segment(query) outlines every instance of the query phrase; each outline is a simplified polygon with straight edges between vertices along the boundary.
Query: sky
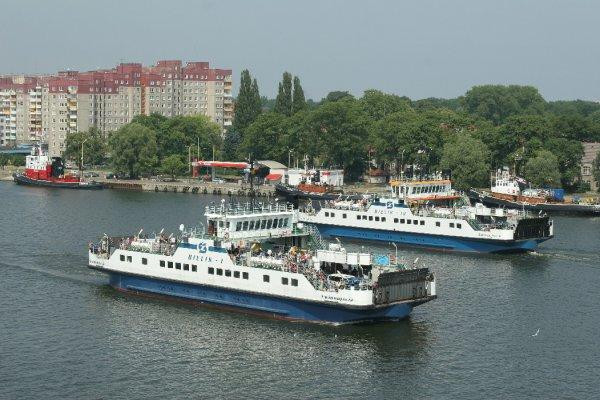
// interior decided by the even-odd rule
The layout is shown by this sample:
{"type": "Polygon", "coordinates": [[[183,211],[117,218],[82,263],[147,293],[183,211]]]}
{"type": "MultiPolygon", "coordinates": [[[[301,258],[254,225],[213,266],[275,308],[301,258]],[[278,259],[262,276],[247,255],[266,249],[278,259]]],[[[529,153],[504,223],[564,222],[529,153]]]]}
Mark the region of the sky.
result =
{"type": "Polygon", "coordinates": [[[258,79],[261,94],[274,98],[283,70],[299,76],[307,98],[320,99],[330,91],[341,90],[360,96],[365,89],[376,89],[416,99],[431,97],[458,97],[476,84],[519,84],[536,86],[547,100],[573,99],[600,100],[600,0],[398,0],[392,1],[316,0],[188,0],[0,0],[0,74],[23,73],[52,73],[62,69],[83,70],[112,67],[120,62],[141,62],[147,66],[159,59],[173,59],[209,61],[212,66],[234,69],[234,92],[239,84],[240,71],[247,68],[258,79]]]}

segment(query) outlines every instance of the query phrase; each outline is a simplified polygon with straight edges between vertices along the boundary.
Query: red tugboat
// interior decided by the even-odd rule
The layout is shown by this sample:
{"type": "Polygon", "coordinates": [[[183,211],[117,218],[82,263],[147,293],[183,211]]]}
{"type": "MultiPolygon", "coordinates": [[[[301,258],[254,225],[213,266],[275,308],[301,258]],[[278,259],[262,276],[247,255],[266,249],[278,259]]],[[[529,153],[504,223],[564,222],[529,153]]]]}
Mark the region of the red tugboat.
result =
{"type": "Polygon", "coordinates": [[[24,173],[17,173],[13,175],[14,181],[18,184],[36,186],[54,187],[76,189],[102,189],[102,184],[94,181],[86,182],[82,180],[80,176],[73,175],[64,173],[64,163],[61,157],[54,157],[50,158],[45,150],[40,146],[32,146],[31,155],[26,156],[26,168],[24,173]]]}

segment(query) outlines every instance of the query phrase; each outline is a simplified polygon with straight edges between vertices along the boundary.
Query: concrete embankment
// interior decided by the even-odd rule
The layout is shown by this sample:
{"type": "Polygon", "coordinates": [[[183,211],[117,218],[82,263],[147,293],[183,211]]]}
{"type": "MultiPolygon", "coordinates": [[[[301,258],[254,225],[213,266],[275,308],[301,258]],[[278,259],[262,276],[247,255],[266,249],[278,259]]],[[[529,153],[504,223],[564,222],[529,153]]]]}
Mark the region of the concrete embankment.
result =
{"type": "Polygon", "coordinates": [[[172,182],[168,182],[148,180],[119,180],[97,179],[106,188],[113,189],[138,191],[159,192],[189,193],[196,194],[207,194],[235,196],[244,196],[273,197],[275,194],[274,188],[269,185],[264,185],[256,186],[252,189],[247,185],[241,185],[233,183],[208,183],[195,180],[184,180],[172,182]]]}

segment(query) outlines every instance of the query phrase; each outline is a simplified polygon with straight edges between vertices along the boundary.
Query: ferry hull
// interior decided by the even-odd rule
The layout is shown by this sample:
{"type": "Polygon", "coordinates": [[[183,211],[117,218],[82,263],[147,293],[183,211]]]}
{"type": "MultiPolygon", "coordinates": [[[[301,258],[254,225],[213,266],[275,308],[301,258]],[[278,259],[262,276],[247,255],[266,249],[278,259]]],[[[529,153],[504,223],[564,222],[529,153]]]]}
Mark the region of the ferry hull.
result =
{"type": "Polygon", "coordinates": [[[14,174],[13,177],[14,181],[18,184],[32,186],[62,188],[75,189],[92,190],[103,189],[102,184],[98,183],[91,183],[69,182],[53,181],[47,180],[33,179],[21,174],[14,174]]]}
{"type": "Polygon", "coordinates": [[[508,241],[495,241],[432,235],[403,232],[396,232],[372,229],[357,228],[320,224],[316,224],[321,234],[325,236],[350,238],[354,239],[390,242],[394,242],[406,245],[455,251],[483,253],[496,253],[525,252],[534,250],[538,244],[546,240],[550,239],[550,237],[528,239],[508,241]]]}
{"type": "Polygon", "coordinates": [[[333,324],[347,324],[384,321],[394,321],[408,317],[415,305],[431,300],[434,296],[428,299],[422,299],[414,303],[399,303],[382,307],[362,308],[353,308],[329,305],[253,293],[236,291],[217,287],[162,280],[148,277],[125,274],[117,272],[104,270],[109,276],[109,281],[111,286],[121,291],[200,304],[215,308],[219,308],[278,319],[333,324]]]}

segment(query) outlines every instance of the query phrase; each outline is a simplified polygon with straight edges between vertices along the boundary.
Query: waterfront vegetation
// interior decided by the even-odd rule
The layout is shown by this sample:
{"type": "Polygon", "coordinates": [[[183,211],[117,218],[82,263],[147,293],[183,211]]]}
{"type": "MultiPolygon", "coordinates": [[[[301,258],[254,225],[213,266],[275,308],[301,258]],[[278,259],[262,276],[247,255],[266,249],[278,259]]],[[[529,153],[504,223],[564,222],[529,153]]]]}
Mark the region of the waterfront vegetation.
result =
{"type": "MultiPolygon", "coordinates": [[[[75,158],[85,137],[86,159],[93,163],[107,157],[116,172],[134,177],[150,174],[159,171],[171,175],[184,174],[189,154],[208,160],[213,156],[229,160],[270,159],[284,163],[301,161],[307,156],[311,165],[344,168],[348,181],[355,181],[371,169],[382,169],[393,175],[398,174],[402,166],[413,166],[420,172],[451,170],[456,186],[462,189],[487,186],[491,170],[505,166],[516,167],[518,173],[536,185],[561,186],[569,190],[580,190],[580,162],[583,152],[581,141],[600,141],[600,104],[586,101],[546,101],[533,86],[484,85],[473,87],[463,96],[453,99],[428,99],[416,100],[375,90],[367,90],[359,99],[344,91],[334,91],[318,102],[305,99],[300,79],[285,72],[275,100],[261,98],[257,81],[246,70],[241,73],[240,89],[235,105],[234,123],[223,135],[220,127],[203,116],[180,116],[169,118],[158,115],[136,116],[131,123],[112,133],[106,142],[97,131],[68,135],[66,155],[75,158]]],[[[596,160],[596,179],[600,180],[600,165],[596,160]]]]}

